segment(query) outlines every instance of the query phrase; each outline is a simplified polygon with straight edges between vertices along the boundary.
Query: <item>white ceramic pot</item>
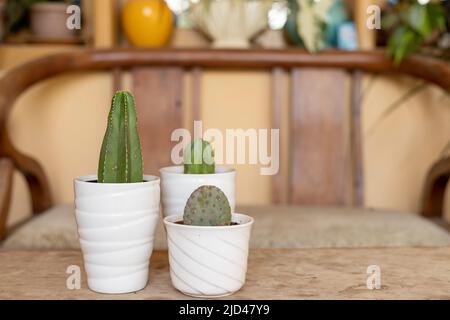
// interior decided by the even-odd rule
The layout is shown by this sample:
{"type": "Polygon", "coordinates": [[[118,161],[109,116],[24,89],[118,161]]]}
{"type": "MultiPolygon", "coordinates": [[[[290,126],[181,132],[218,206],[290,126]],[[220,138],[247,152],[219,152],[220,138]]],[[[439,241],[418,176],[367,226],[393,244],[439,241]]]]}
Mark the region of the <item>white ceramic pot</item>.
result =
{"type": "Polygon", "coordinates": [[[245,282],[251,230],[254,220],[248,216],[236,213],[232,215],[232,221],[240,224],[232,226],[207,227],[203,226],[190,226],[176,223],[182,220],[182,216],[169,216],[164,219],[167,235],[171,280],[174,287],[186,295],[203,298],[216,298],[230,295],[241,289],[245,282]]]}
{"type": "Polygon", "coordinates": [[[74,183],[75,193],[75,209],[80,243],[83,254],[85,268],[87,273],[89,288],[95,292],[116,294],[133,292],[141,290],[148,284],[149,261],[153,248],[154,233],[159,219],[160,201],[160,181],[158,177],[150,176],[144,176],[145,183],[119,183],[115,184],[90,182],[98,180],[96,176],[86,176],[75,179],[74,183]]]}
{"type": "Polygon", "coordinates": [[[235,182],[236,172],[234,169],[222,167],[216,167],[216,173],[212,174],[184,174],[183,166],[172,166],[160,169],[161,181],[162,201],[164,218],[171,215],[182,215],[187,201],[191,194],[199,187],[205,185],[212,185],[221,189],[227,197],[232,211],[233,213],[235,209],[235,182]]]}
{"type": "Polygon", "coordinates": [[[199,1],[193,5],[191,12],[192,19],[201,30],[214,40],[213,47],[218,48],[246,48],[250,47],[250,40],[259,32],[266,28],[268,21],[268,11],[271,5],[270,1],[250,0],[216,0],[212,1],[207,0],[199,1]]]}

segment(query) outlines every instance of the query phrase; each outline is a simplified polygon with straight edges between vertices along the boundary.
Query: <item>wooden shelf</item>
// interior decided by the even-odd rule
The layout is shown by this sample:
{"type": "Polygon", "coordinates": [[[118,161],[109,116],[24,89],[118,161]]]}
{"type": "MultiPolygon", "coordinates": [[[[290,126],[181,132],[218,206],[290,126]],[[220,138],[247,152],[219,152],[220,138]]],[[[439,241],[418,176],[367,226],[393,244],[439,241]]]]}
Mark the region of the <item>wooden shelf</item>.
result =
{"type": "Polygon", "coordinates": [[[82,38],[78,37],[70,39],[59,39],[43,38],[31,37],[29,40],[29,44],[34,45],[36,44],[41,45],[84,45],[84,42],[82,38]]]}
{"type": "MultiPolygon", "coordinates": [[[[120,9],[123,4],[124,0],[103,0],[89,1],[83,0],[83,9],[85,17],[85,24],[84,28],[88,29],[86,36],[91,47],[98,48],[112,48],[118,46],[118,36],[119,32],[118,27],[119,23],[120,9]]],[[[366,11],[368,6],[373,4],[382,5],[386,0],[359,0],[350,7],[353,12],[354,18],[357,27],[360,49],[371,49],[375,48],[375,31],[367,29],[366,24],[366,20],[368,16],[366,11]]],[[[78,42],[73,44],[79,45],[78,42]]]]}

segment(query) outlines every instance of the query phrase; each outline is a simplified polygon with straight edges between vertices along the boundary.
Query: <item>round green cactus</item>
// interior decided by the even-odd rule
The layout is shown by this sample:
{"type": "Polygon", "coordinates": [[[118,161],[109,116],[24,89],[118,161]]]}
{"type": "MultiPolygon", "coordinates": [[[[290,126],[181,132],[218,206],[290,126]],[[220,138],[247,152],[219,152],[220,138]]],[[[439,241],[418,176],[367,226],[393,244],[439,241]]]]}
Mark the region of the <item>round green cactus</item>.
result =
{"type": "Polygon", "coordinates": [[[211,145],[206,141],[202,139],[196,139],[187,145],[184,151],[184,174],[211,174],[215,173],[214,152],[211,145]]]}
{"type": "Polygon", "coordinates": [[[185,225],[208,226],[225,226],[231,224],[231,210],[229,202],[222,190],[214,186],[201,186],[192,193],[188,200],[184,210],[183,220],[185,225]]]}

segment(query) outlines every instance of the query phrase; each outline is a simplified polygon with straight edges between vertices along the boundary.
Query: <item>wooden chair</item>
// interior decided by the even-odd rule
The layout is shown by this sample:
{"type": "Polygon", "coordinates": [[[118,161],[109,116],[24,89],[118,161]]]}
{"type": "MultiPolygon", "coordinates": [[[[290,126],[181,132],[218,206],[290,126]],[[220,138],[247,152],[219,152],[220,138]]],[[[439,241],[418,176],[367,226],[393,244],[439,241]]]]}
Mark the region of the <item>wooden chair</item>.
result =
{"type": "MultiPolygon", "coordinates": [[[[239,69],[267,69],[272,71],[273,127],[278,129],[281,124],[281,92],[280,81],[283,69],[291,73],[291,159],[287,174],[273,176],[273,207],[263,209],[247,208],[247,212],[257,217],[253,246],[266,247],[297,247],[391,245],[425,245],[450,244],[450,235],[422,218],[391,212],[375,212],[362,209],[364,202],[364,184],[360,126],[361,77],[363,72],[404,74],[421,79],[450,92],[450,66],[442,61],[420,56],[413,56],[396,68],[383,52],[343,52],[329,51],[314,56],[300,50],[147,50],[118,49],[62,53],[27,63],[7,73],[0,81],[0,236],[4,238],[9,235],[4,245],[8,248],[39,248],[74,247],[78,245],[71,207],[54,208],[48,183],[41,165],[30,156],[22,153],[11,143],[6,127],[8,116],[15,101],[26,89],[38,82],[63,73],[79,71],[111,70],[114,78],[114,89],[121,88],[121,71],[131,70],[142,132],[143,155],[146,160],[146,172],[157,174],[158,168],[170,164],[170,139],[145,139],[145,137],[170,137],[172,130],[182,126],[181,109],[183,105],[181,91],[183,71],[193,72],[194,118],[199,119],[200,74],[204,68],[239,69]],[[5,226],[11,192],[12,173],[15,168],[25,176],[30,189],[33,211],[37,217],[10,234],[5,226]],[[45,223],[63,215],[67,218],[61,227],[69,228],[70,237],[46,234],[45,223]],[[344,124],[348,116],[345,111],[345,77],[351,78],[351,105],[350,132],[346,131],[344,124]],[[311,205],[317,208],[291,210],[289,204],[311,205]],[[55,243],[42,243],[42,238],[55,239],[55,243]],[[350,144],[350,154],[344,150],[350,144]]],[[[424,189],[423,212],[426,216],[441,215],[444,191],[450,175],[450,158],[440,160],[431,170],[424,189]]]]}

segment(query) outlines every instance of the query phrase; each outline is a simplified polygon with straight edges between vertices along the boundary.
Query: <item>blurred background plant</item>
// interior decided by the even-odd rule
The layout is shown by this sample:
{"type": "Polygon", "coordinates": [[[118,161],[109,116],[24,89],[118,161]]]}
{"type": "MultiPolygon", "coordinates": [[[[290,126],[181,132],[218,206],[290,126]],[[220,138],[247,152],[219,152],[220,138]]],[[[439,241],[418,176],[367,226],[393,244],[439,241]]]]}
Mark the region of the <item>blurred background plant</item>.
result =
{"type": "Polygon", "coordinates": [[[445,41],[448,36],[448,15],[449,1],[411,0],[390,0],[386,9],[383,15],[382,23],[382,27],[388,35],[387,46],[388,53],[397,65],[406,58],[409,54],[422,50],[424,46],[430,48],[437,48],[442,50],[441,55],[445,57],[445,53],[449,48],[449,40],[445,41]]]}
{"type": "Polygon", "coordinates": [[[71,4],[80,4],[80,0],[7,0],[6,5],[6,28],[5,33],[8,34],[20,31],[22,29],[28,26],[29,18],[29,14],[32,6],[38,3],[51,2],[55,3],[55,2],[71,4]]]}
{"type": "MultiPolygon", "coordinates": [[[[450,59],[450,32],[450,1],[411,0],[389,0],[388,5],[382,15],[382,28],[378,45],[386,46],[387,53],[391,56],[395,64],[399,64],[406,58],[413,53],[417,53],[446,59],[450,59]]],[[[382,121],[420,93],[427,89],[429,86],[426,82],[420,81],[412,87],[390,104],[368,130],[366,134],[371,135],[382,121]]],[[[450,150],[450,140],[442,151],[442,155],[446,155],[450,150]]],[[[448,99],[448,92],[443,92],[443,99],[448,99]]],[[[371,87],[370,83],[367,89],[369,91],[371,87]]],[[[375,74],[373,78],[378,77],[375,74]]]]}
{"type": "MultiPolygon", "coordinates": [[[[328,48],[354,49],[357,47],[356,32],[354,25],[350,20],[348,13],[348,9],[342,0],[322,0],[318,1],[310,0],[288,0],[289,13],[285,28],[287,36],[292,43],[298,46],[306,48],[309,52],[316,52],[328,48]],[[340,47],[339,34],[342,27],[353,32],[354,38],[351,34],[344,39],[342,47],[340,47]]],[[[349,35],[349,31],[344,34],[349,35]]]]}
{"type": "Polygon", "coordinates": [[[31,8],[33,4],[44,2],[64,2],[64,0],[8,0],[6,6],[6,33],[8,34],[12,32],[17,32],[28,24],[28,15],[31,8]]]}

